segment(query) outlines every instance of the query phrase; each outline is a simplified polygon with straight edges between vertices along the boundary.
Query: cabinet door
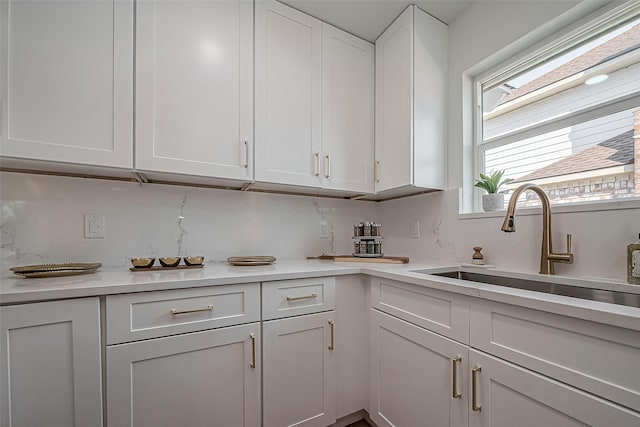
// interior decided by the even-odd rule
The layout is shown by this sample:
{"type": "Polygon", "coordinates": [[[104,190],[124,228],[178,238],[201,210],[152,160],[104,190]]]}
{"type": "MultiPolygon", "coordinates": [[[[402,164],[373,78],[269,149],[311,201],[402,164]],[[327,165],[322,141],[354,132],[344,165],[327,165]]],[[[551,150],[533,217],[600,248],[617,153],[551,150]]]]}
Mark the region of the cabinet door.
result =
{"type": "Polygon", "coordinates": [[[374,79],[374,48],[372,44],[327,24],[323,24],[322,64],[323,92],[322,136],[323,188],[354,191],[373,193],[373,185],[374,79]]]}
{"type": "Polygon", "coordinates": [[[63,427],[74,426],[102,427],[102,401],[99,302],[97,298],[61,301],[0,307],[0,342],[1,354],[0,423],[3,427],[34,426],[63,427]]]}
{"type": "Polygon", "coordinates": [[[413,8],[409,7],[403,13],[376,41],[376,134],[375,139],[376,181],[375,186],[376,192],[411,184],[413,177],[413,117],[412,113],[413,75],[413,8]]]}
{"type": "Polygon", "coordinates": [[[371,309],[370,374],[370,401],[369,410],[371,419],[380,427],[406,427],[429,426],[437,427],[454,426],[459,427],[466,426],[468,421],[466,375],[468,363],[467,357],[468,347],[404,321],[371,309]]]}
{"type": "Polygon", "coordinates": [[[317,187],[321,185],[321,63],[322,26],[320,21],[307,15],[275,1],[257,1],[256,6],[255,40],[256,69],[255,74],[256,129],[255,179],[259,181],[317,187]]]}
{"type": "Polygon", "coordinates": [[[168,0],[141,0],[136,5],[136,168],[142,170],[247,180],[253,179],[250,155],[253,138],[253,75],[253,2],[246,0],[192,1],[168,0]]]}
{"type": "Polygon", "coordinates": [[[3,0],[0,4],[2,99],[2,135],[0,155],[10,157],[91,165],[131,168],[133,164],[132,122],[133,74],[133,2],[129,0],[81,1],[35,1],[3,0]]]}
{"type": "Polygon", "coordinates": [[[281,427],[288,426],[321,427],[333,424],[336,420],[335,379],[335,365],[333,351],[334,340],[332,327],[335,311],[263,322],[264,371],[263,376],[264,427],[281,427]]]}
{"type": "Polygon", "coordinates": [[[107,347],[107,423],[111,426],[154,427],[197,426],[260,427],[260,323],[243,325],[111,346],[107,347]]]}
{"type": "Polygon", "coordinates": [[[469,423],[470,427],[537,427],[542,426],[565,427],[592,426],[626,427],[640,425],[640,413],[634,412],[569,386],[520,367],[476,351],[470,350],[469,368],[482,369],[471,376],[471,381],[476,375],[476,406],[470,410],[469,423]]]}

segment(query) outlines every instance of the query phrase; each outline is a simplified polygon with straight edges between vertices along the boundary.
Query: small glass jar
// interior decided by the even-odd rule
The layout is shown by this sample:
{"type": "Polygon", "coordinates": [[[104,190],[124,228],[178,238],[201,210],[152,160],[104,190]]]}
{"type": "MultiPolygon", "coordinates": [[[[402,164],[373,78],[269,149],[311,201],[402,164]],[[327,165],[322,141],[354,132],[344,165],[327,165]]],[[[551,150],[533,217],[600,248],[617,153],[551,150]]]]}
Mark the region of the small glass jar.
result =
{"type": "Polygon", "coordinates": [[[383,242],[379,241],[375,241],[374,244],[374,253],[378,255],[382,255],[381,243],[383,242]]]}
{"type": "Polygon", "coordinates": [[[371,225],[372,223],[368,221],[365,221],[364,226],[364,231],[363,236],[371,236],[371,225]]]}

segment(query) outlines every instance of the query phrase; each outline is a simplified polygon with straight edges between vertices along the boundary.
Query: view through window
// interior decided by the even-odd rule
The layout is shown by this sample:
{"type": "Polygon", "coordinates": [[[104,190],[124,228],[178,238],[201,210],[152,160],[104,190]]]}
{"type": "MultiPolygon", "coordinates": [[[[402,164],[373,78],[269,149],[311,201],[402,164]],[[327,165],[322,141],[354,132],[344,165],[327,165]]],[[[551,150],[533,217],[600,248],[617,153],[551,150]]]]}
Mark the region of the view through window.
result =
{"type": "MultiPolygon", "coordinates": [[[[481,139],[478,143],[478,168],[482,172],[505,170],[504,177],[515,179],[506,187],[509,193],[524,182],[533,182],[544,188],[553,203],[567,203],[640,197],[640,17],[636,17],[596,34],[568,49],[551,49],[535,64],[517,72],[503,72],[501,76],[480,83],[482,127],[481,139]]],[[[526,191],[519,201],[520,205],[534,206],[539,204],[538,196],[526,191]]]]}

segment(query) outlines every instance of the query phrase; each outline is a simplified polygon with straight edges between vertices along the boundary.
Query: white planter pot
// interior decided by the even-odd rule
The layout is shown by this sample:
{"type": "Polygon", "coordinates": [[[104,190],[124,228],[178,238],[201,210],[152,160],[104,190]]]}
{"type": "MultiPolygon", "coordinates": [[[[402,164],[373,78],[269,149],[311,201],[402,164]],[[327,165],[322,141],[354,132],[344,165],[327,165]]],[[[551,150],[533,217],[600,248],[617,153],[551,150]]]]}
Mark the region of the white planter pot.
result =
{"type": "Polygon", "coordinates": [[[491,194],[487,194],[483,195],[482,201],[483,209],[486,212],[491,211],[504,210],[504,202],[505,198],[503,193],[493,193],[491,194]]]}

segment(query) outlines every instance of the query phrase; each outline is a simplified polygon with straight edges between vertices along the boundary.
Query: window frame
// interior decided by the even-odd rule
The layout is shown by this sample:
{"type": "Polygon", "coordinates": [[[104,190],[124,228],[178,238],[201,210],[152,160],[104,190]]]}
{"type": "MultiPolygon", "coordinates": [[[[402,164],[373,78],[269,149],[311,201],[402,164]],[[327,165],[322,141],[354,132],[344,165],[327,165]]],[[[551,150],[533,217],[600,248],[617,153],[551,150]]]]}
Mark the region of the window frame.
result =
{"type": "MultiPolygon", "coordinates": [[[[476,177],[486,169],[484,151],[557,129],[640,106],[640,92],[587,108],[558,119],[550,120],[539,125],[533,125],[506,135],[492,138],[490,142],[483,142],[483,85],[494,87],[512,78],[560,55],[578,46],[599,34],[603,34],[632,20],[640,17],[640,6],[637,1],[629,1],[602,14],[580,25],[568,32],[556,32],[535,48],[520,56],[513,57],[479,74],[472,78],[473,117],[472,171],[474,179],[470,182],[472,195],[471,213],[463,214],[472,218],[482,214],[481,190],[473,186],[476,177]]],[[[640,201],[640,196],[618,199],[612,199],[595,202],[590,201],[567,203],[553,206],[562,206],[564,211],[574,211],[578,212],[611,208],[627,208],[623,205],[636,208],[640,201]]],[[[537,208],[528,208],[534,212],[537,208]]]]}

